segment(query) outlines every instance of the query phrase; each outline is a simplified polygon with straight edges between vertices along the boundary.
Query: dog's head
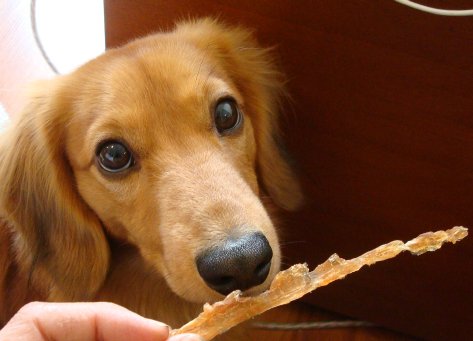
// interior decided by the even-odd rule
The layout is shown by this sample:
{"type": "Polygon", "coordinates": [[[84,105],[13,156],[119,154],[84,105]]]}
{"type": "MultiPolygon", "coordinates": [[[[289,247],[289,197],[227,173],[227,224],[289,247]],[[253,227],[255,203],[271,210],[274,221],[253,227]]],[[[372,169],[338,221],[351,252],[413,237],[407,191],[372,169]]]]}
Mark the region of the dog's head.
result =
{"type": "Polygon", "coordinates": [[[21,117],[5,143],[0,157],[1,193],[5,214],[19,232],[16,242],[23,251],[20,256],[31,266],[33,280],[49,282],[51,297],[58,299],[83,299],[94,295],[106,276],[110,255],[106,235],[129,242],[137,247],[145,260],[163,275],[172,290],[185,299],[198,302],[215,299],[235,289],[257,292],[266,287],[281,265],[277,233],[260,199],[266,192],[276,204],[287,209],[295,209],[301,202],[300,189],[276,144],[278,101],[282,87],[280,74],[274,69],[267,50],[259,48],[247,30],[226,27],[209,19],[178,25],[174,32],[153,35],[109,51],[71,74],[46,83],[21,117]]]}

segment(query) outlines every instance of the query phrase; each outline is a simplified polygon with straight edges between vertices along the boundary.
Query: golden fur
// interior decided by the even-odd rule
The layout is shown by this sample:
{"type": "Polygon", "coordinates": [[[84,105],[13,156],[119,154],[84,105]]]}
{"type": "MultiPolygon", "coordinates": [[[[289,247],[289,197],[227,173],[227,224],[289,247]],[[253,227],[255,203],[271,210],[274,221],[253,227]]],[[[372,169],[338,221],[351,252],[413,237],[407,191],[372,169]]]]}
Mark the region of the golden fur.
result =
{"type": "Polygon", "coordinates": [[[281,76],[274,67],[267,50],[259,48],[251,34],[244,29],[226,26],[209,19],[180,23],[173,32],[152,35],[109,51],[70,74],[40,84],[37,92],[9,130],[0,137],[0,326],[24,304],[31,300],[64,301],[108,300],[121,304],[141,314],[177,326],[192,316],[201,303],[221,299],[221,295],[210,289],[200,277],[195,265],[195,254],[226,239],[232,229],[244,230],[250,227],[266,236],[274,252],[270,274],[266,281],[249,292],[254,293],[265,289],[280,266],[278,237],[261,199],[266,193],[280,207],[294,210],[301,202],[300,188],[276,145],[278,100],[282,90],[281,76]],[[96,148],[100,141],[113,138],[125,141],[136,157],[136,168],[123,175],[104,175],[96,165],[96,148]],[[244,114],[243,129],[228,136],[218,136],[213,129],[211,107],[220,97],[230,95],[235,99],[244,114]]]}

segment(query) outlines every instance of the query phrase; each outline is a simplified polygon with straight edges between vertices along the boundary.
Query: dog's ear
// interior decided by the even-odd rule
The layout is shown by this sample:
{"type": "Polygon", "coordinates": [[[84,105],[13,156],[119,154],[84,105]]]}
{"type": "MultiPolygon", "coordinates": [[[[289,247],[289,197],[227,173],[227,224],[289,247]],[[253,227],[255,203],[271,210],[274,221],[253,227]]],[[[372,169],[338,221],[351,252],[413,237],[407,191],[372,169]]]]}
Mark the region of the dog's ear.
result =
{"type": "Polygon", "coordinates": [[[27,107],[3,138],[0,148],[0,204],[2,213],[16,234],[15,243],[19,250],[17,257],[20,264],[26,264],[24,271],[28,272],[29,280],[45,290],[50,300],[84,300],[92,297],[103,282],[108,269],[109,259],[109,248],[99,219],[83,201],[77,191],[75,180],[64,150],[64,135],[70,110],[67,100],[61,94],[60,79],[42,85],[42,93],[33,97],[27,107]]]}
{"type": "Polygon", "coordinates": [[[270,196],[277,205],[288,210],[294,210],[300,207],[303,201],[303,197],[299,183],[281,148],[281,140],[278,122],[281,97],[284,93],[284,78],[275,66],[270,49],[261,48],[250,31],[239,27],[228,27],[211,18],[178,24],[176,32],[190,40],[219,65],[230,78],[244,97],[245,103],[245,112],[250,118],[254,126],[257,146],[257,164],[263,185],[270,196]]]}

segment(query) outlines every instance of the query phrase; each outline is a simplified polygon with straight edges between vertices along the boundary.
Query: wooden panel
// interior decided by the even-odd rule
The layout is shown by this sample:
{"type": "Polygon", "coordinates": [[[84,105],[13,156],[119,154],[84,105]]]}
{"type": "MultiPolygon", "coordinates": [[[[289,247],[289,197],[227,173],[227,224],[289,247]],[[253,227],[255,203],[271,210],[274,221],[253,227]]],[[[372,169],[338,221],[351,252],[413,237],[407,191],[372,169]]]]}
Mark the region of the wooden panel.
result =
{"type": "MultiPolygon", "coordinates": [[[[461,225],[473,227],[473,19],[432,16],[401,6],[392,1],[345,0],[255,1],[207,1],[105,0],[107,41],[108,46],[115,46],[135,37],[163,28],[170,28],[175,19],[208,15],[218,16],[225,21],[253,27],[263,45],[277,45],[281,63],[289,79],[289,89],[294,99],[283,122],[289,148],[297,162],[308,200],[305,210],[283,217],[286,263],[306,261],[315,266],[335,251],[346,257],[352,257],[381,243],[395,239],[408,239],[423,231],[461,225]]],[[[319,306],[429,339],[471,339],[473,320],[473,241],[471,237],[457,246],[417,258],[404,256],[397,260],[376,266],[308,296],[305,300],[319,306]]],[[[473,7],[470,1],[448,1],[453,8],[473,7]]],[[[431,0],[423,3],[441,6],[447,2],[431,0]]]]}

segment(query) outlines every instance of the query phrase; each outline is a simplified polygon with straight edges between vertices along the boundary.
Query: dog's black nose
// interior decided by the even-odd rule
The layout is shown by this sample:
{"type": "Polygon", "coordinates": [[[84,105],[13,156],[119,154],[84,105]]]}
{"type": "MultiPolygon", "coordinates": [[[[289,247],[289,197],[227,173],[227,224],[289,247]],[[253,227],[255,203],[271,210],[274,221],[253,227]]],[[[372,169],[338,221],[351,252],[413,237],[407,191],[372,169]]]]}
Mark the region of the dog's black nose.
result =
{"type": "Polygon", "coordinates": [[[199,273],[208,286],[220,293],[225,295],[237,289],[244,290],[263,283],[267,277],[270,270],[273,253],[268,241],[262,233],[257,232],[234,238],[230,238],[221,245],[205,251],[197,257],[196,262],[199,273]]]}

